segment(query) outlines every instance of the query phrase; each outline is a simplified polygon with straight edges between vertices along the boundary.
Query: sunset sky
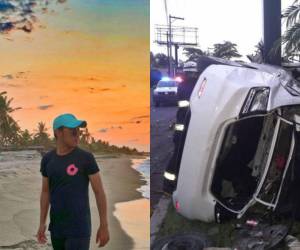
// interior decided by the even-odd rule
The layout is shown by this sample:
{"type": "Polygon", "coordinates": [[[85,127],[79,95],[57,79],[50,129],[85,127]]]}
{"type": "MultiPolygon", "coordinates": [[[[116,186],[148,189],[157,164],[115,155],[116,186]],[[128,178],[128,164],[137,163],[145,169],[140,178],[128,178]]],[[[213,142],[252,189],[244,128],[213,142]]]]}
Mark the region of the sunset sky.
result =
{"type": "Polygon", "coordinates": [[[32,133],[39,122],[44,120],[52,136],[52,121],[54,117],[62,113],[73,113],[77,118],[87,120],[89,130],[95,138],[105,140],[116,145],[125,145],[148,151],[150,142],[149,91],[149,0],[68,0],[63,3],[55,0],[43,11],[36,10],[37,21],[34,21],[32,32],[25,32],[19,29],[12,29],[0,34],[0,91],[7,91],[8,96],[14,98],[11,106],[23,108],[14,112],[12,116],[16,119],[23,130],[28,128],[32,133]]]}

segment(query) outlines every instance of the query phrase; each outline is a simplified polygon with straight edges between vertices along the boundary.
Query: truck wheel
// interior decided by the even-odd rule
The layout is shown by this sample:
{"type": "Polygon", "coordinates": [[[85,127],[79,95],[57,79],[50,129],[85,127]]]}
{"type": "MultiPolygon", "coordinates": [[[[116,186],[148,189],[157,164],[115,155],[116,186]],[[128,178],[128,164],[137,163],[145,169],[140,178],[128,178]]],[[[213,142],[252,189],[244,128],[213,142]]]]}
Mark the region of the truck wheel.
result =
{"type": "Polygon", "coordinates": [[[199,233],[176,233],[178,234],[171,235],[160,239],[155,241],[151,248],[151,250],[201,250],[206,247],[211,246],[211,244],[209,240],[203,235],[199,233]]]}

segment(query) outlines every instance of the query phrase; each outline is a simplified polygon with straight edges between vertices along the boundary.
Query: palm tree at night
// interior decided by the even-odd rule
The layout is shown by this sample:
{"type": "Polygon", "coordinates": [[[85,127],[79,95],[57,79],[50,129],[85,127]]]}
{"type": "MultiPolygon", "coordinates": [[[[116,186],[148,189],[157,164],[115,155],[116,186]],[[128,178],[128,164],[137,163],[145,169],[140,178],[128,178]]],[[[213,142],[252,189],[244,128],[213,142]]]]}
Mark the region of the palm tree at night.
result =
{"type": "Polygon", "coordinates": [[[21,108],[20,107],[14,108],[11,107],[11,103],[13,100],[13,98],[8,99],[7,95],[7,92],[1,92],[0,95],[0,146],[4,146],[13,145],[17,143],[19,139],[20,135],[20,128],[16,121],[12,118],[11,113],[21,108]]]}
{"type": "Polygon", "coordinates": [[[225,59],[229,60],[236,57],[237,58],[241,57],[241,56],[238,52],[237,48],[237,44],[233,43],[229,41],[224,41],[226,42],[214,44],[213,47],[213,53],[212,55],[216,57],[225,59]]]}

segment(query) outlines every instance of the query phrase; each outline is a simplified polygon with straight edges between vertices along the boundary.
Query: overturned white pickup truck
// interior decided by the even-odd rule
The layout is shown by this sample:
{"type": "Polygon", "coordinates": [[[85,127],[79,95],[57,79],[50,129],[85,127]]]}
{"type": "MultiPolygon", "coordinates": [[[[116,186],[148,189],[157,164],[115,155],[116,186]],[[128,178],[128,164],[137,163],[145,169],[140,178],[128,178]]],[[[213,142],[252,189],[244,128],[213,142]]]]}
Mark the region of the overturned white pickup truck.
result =
{"type": "Polygon", "coordinates": [[[190,219],[197,219],[208,222],[213,220],[220,221],[223,216],[228,213],[238,218],[242,216],[253,205],[259,203],[273,210],[277,209],[286,201],[294,171],[294,160],[296,153],[298,121],[300,123],[300,84],[288,69],[268,65],[254,64],[244,65],[235,64],[231,65],[211,65],[201,74],[190,98],[190,118],[181,159],[176,189],[173,195],[174,206],[179,213],[190,219]]]}

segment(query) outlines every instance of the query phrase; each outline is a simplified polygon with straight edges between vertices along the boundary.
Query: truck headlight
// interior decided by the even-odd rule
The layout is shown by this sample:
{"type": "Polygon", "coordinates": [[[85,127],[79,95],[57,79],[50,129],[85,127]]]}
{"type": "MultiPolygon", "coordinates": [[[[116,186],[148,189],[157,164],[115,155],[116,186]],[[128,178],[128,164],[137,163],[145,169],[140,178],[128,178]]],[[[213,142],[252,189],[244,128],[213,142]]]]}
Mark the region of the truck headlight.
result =
{"type": "Polygon", "coordinates": [[[249,92],[242,108],[241,114],[244,115],[249,114],[247,113],[263,112],[267,110],[267,108],[269,97],[270,89],[267,87],[254,87],[256,88],[252,88],[249,92]]]}

